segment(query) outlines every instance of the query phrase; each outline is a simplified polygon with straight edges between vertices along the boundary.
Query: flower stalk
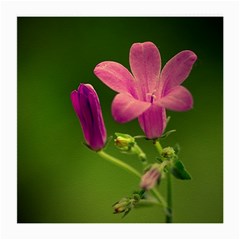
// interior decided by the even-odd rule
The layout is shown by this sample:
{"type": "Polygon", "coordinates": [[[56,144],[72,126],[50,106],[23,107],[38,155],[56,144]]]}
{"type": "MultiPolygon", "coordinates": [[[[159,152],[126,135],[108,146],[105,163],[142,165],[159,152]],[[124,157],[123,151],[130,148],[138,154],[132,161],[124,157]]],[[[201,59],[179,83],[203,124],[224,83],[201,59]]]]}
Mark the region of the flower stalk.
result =
{"type": "Polygon", "coordinates": [[[172,190],[171,175],[170,171],[168,171],[167,174],[167,206],[168,212],[171,214],[167,215],[166,216],[166,223],[172,223],[173,219],[172,208],[172,190]]]}
{"type": "Polygon", "coordinates": [[[159,141],[157,140],[155,140],[154,143],[155,146],[160,155],[161,156],[163,149],[159,141]]]}
{"type": "Polygon", "coordinates": [[[102,150],[97,152],[101,157],[110,162],[123,169],[136,176],[140,178],[141,176],[141,174],[135,169],[129,165],[118,159],[108,154],[102,150]]]}
{"type": "Polygon", "coordinates": [[[135,144],[135,149],[136,153],[144,166],[145,165],[147,164],[147,160],[146,155],[143,151],[138,145],[139,144],[135,144]]]}
{"type": "MultiPolygon", "coordinates": [[[[117,166],[138,177],[139,178],[141,178],[141,174],[134,168],[120,160],[108,154],[102,150],[97,152],[101,157],[117,166]]],[[[163,207],[165,212],[167,212],[167,204],[165,200],[161,194],[160,194],[156,188],[154,188],[149,191],[156,197],[156,198],[159,202],[162,207],[163,207]]]]}
{"type": "MultiPolygon", "coordinates": [[[[170,214],[166,214],[166,223],[172,223],[173,219],[172,204],[172,191],[171,174],[169,170],[167,172],[167,212],[170,214]]],[[[155,146],[160,155],[160,157],[162,157],[163,151],[163,149],[159,141],[157,139],[154,143],[155,146]]],[[[169,160],[165,160],[166,163],[169,160]]]]}

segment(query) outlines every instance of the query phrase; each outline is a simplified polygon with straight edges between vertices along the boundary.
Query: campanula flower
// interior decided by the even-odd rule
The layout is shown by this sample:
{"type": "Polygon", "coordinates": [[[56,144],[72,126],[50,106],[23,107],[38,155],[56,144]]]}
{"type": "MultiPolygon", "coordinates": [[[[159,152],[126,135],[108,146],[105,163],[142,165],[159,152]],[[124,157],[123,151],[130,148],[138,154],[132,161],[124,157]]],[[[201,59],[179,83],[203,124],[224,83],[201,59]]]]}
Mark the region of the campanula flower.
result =
{"type": "Polygon", "coordinates": [[[112,104],[112,113],[115,120],[121,123],[130,121],[138,117],[139,123],[147,138],[152,139],[157,138],[161,136],[166,126],[166,109],[177,111],[185,111],[191,109],[193,105],[193,99],[191,93],[184,87],[180,85],[188,76],[197,57],[192,51],[186,50],[179,53],[169,60],[161,72],[161,57],[157,47],[151,42],[145,42],[143,43],[135,43],[131,46],[129,60],[132,74],[122,65],[116,62],[110,61],[104,61],[97,65],[94,70],[95,75],[104,83],[109,87],[118,93],[115,97],[112,104]]]}
{"type": "Polygon", "coordinates": [[[107,135],[100,104],[98,96],[96,92],[93,87],[89,84],[80,84],[77,90],[72,91],[71,95],[71,99],[73,107],[80,121],[81,126],[83,131],[85,140],[88,146],[93,150],[97,151],[103,148],[106,142],[107,135]]]}

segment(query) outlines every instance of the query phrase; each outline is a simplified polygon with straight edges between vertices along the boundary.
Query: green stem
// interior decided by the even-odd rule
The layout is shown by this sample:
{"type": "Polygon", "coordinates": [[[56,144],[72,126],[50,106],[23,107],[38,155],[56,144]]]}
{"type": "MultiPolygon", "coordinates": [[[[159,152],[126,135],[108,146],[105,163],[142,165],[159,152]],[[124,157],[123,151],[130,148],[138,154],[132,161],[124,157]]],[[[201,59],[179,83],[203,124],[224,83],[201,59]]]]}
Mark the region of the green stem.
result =
{"type": "Polygon", "coordinates": [[[112,163],[122,168],[136,176],[140,178],[141,178],[141,174],[135,169],[129,165],[118,159],[106,153],[102,150],[97,152],[100,156],[106,160],[107,160],[112,163]]]}
{"type": "Polygon", "coordinates": [[[167,173],[167,208],[170,214],[168,215],[166,215],[166,223],[172,223],[172,189],[171,178],[171,174],[169,170],[167,173]]]}
{"type": "MultiPolygon", "coordinates": [[[[169,214],[166,214],[166,223],[172,223],[172,193],[171,175],[170,171],[169,170],[167,173],[167,213],[169,214]]],[[[154,142],[154,144],[156,148],[160,155],[161,156],[163,149],[159,141],[158,140],[154,142]]]]}
{"type": "Polygon", "coordinates": [[[146,155],[138,145],[137,142],[134,146],[134,148],[138,156],[144,165],[148,164],[147,163],[147,160],[146,155]]]}
{"type": "Polygon", "coordinates": [[[160,155],[161,155],[163,150],[161,145],[159,141],[155,141],[154,144],[160,155]]]}
{"type": "Polygon", "coordinates": [[[161,205],[159,202],[159,201],[154,200],[142,199],[137,203],[136,207],[143,206],[148,206],[157,205],[160,206],[158,205],[162,206],[161,205]]]}
{"type": "Polygon", "coordinates": [[[167,203],[166,202],[162,195],[159,193],[156,187],[154,187],[154,188],[149,191],[159,200],[159,201],[164,209],[164,210],[168,216],[168,213],[169,215],[168,210],[167,203]]]}
{"type": "MultiPolygon", "coordinates": [[[[129,165],[118,159],[108,154],[102,150],[97,152],[101,157],[110,162],[122,168],[131,173],[139,178],[141,178],[141,174],[135,169],[129,165]]],[[[166,202],[162,196],[158,191],[156,188],[154,188],[150,190],[154,196],[158,199],[159,202],[163,207],[166,212],[167,206],[166,202]]]]}

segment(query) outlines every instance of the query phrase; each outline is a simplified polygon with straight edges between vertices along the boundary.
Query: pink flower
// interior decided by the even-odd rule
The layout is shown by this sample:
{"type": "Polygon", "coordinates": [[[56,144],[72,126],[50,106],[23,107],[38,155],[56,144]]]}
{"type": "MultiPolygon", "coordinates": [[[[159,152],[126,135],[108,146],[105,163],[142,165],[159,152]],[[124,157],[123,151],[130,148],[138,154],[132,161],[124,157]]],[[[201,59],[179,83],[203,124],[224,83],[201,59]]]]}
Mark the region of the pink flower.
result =
{"type": "Polygon", "coordinates": [[[131,46],[129,60],[132,74],[123,66],[117,62],[109,61],[102,62],[95,67],[94,72],[99,79],[113,90],[119,93],[115,97],[112,104],[112,113],[115,120],[121,123],[130,121],[138,117],[139,123],[147,138],[152,139],[157,138],[161,136],[166,126],[166,109],[177,111],[186,111],[192,108],[193,104],[193,99],[191,93],[184,87],[180,85],[188,76],[197,57],[192,51],[186,50],[179,53],[169,60],[161,72],[161,59],[160,54],[156,46],[151,42],[145,42],[143,43],[135,43],[131,46]]]}
{"type": "Polygon", "coordinates": [[[72,91],[71,96],[71,100],[75,111],[80,121],[86,142],[89,147],[94,150],[97,151],[103,148],[106,142],[107,136],[103,118],[100,104],[98,96],[96,92],[93,87],[89,84],[80,84],[77,90],[72,91]]]}

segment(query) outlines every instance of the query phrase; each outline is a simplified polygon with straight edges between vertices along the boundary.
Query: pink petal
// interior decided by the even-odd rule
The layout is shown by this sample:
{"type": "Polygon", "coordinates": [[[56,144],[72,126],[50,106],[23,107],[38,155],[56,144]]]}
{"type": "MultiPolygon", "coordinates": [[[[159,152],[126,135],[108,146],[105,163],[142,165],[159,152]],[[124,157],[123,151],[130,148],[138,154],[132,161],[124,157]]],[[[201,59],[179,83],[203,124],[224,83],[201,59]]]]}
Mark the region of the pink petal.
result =
{"type": "Polygon", "coordinates": [[[161,136],[166,126],[166,113],[165,109],[155,104],[152,104],[150,108],[143,113],[143,114],[139,116],[138,121],[139,119],[139,123],[147,138],[152,139],[157,138],[161,136]]]}
{"type": "Polygon", "coordinates": [[[168,94],[164,97],[159,100],[157,104],[165,108],[176,111],[186,111],[192,108],[193,106],[193,99],[191,94],[185,87],[181,86],[177,86],[177,87],[172,88],[168,94]]]}
{"type": "Polygon", "coordinates": [[[74,90],[75,91],[72,91],[70,96],[74,110],[78,117],[80,117],[80,107],[79,102],[78,91],[74,90]]]}
{"type": "Polygon", "coordinates": [[[151,106],[151,103],[137,100],[130,95],[128,94],[121,93],[117,95],[116,95],[112,103],[112,114],[114,118],[117,122],[124,123],[132,120],[140,115],[145,111],[151,106]]]}
{"type": "Polygon", "coordinates": [[[105,84],[113,90],[117,92],[129,93],[136,97],[136,91],[134,85],[135,80],[129,71],[125,67],[120,64],[116,62],[108,61],[104,61],[106,62],[102,62],[96,66],[94,70],[94,74],[105,84]]]}
{"type": "Polygon", "coordinates": [[[161,77],[160,78],[162,91],[161,96],[162,96],[166,95],[169,90],[174,87],[181,84],[188,76],[190,74],[192,67],[194,63],[197,59],[197,57],[195,53],[189,50],[186,50],[181,52],[176,55],[171,59],[170,59],[164,67],[161,73],[161,77]]]}
{"type": "Polygon", "coordinates": [[[151,94],[155,89],[157,85],[157,81],[159,81],[159,77],[161,68],[161,59],[160,54],[157,47],[151,42],[145,42],[143,43],[134,43],[131,48],[130,51],[130,59],[129,59],[132,72],[138,83],[138,87],[140,88],[142,93],[142,97],[141,100],[146,100],[146,94],[150,93],[151,94]]]}
{"type": "Polygon", "coordinates": [[[105,144],[107,136],[106,130],[102,113],[100,102],[97,94],[94,88],[89,84],[84,84],[80,85],[79,90],[80,98],[84,99],[86,97],[87,102],[83,104],[83,100],[81,101],[80,99],[80,107],[82,107],[82,111],[84,116],[86,112],[90,112],[86,115],[85,122],[86,122],[90,125],[89,129],[86,131],[90,132],[91,137],[90,141],[90,145],[93,149],[97,150],[103,148],[105,144]]]}

